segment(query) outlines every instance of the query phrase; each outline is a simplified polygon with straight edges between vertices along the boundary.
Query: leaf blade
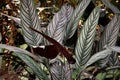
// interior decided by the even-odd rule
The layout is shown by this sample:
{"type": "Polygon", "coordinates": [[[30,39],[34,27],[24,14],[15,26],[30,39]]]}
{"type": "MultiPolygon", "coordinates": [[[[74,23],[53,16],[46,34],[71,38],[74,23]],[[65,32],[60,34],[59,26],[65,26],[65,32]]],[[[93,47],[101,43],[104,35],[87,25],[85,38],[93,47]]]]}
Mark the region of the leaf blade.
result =
{"type": "Polygon", "coordinates": [[[40,42],[41,44],[42,38],[40,34],[39,36],[39,34],[34,32],[27,27],[32,27],[38,30],[40,30],[41,29],[40,24],[40,19],[39,21],[38,16],[36,12],[36,8],[35,8],[33,0],[21,0],[21,7],[20,5],[21,9],[20,10],[21,14],[20,12],[21,22],[21,26],[23,31],[23,35],[26,42],[31,46],[39,46],[40,42]]]}
{"type": "Polygon", "coordinates": [[[66,34],[66,36],[67,34],[66,39],[71,38],[74,34],[77,28],[79,21],[85,10],[91,1],[92,0],[82,0],[79,4],[74,11],[73,15],[70,21],[67,26],[66,34]]]}
{"type": "Polygon", "coordinates": [[[78,38],[77,43],[75,48],[75,52],[76,62],[77,66],[79,67],[85,64],[89,59],[91,55],[90,54],[94,40],[96,29],[97,24],[98,24],[99,15],[100,11],[99,13],[99,7],[96,7],[93,11],[89,17],[86,21],[84,25],[78,38]]]}

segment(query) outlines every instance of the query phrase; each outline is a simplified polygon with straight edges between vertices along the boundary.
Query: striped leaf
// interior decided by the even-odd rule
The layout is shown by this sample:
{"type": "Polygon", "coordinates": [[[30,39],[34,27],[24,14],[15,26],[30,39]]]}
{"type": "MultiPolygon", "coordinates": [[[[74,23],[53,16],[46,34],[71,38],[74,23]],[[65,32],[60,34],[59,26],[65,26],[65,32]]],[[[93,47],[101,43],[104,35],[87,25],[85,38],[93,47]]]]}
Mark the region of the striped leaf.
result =
{"type": "MultiPolygon", "coordinates": [[[[32,59],[33,58],[37,60],[37,61],[41,61],[38,56],[36,56],[29,52],[23,49],[22,49],[15,47],[4,44],[0,44],[0,48],[3,49],[1,48],[7,49],[11,51],[14,51],[14,55],[15,54],[29,66],[37,76],[40,80],[49,80],[47,76],[44,71],[43,71],[41,67],[39,67],[37,63],[32,59]],[[29,57],[33,57],[31,58],[29,57]]],[[[42,60],[42,62],[43,62],[43,61],[42,60]]]]}
{"type": "Polygon", "coordinates": [[[98,61],[105,58],[111,54],[111,50],[110,49],[106,49],[106,50],[101,51],[93,55],[83,67],[83,69],[84,69],[97,61],[98,61]]]}
{"type": "Polygon", "coordinates": [[[32,69],[35,74],[39,79],[40,80],[49,80],[48,75],[46,75],[46,72],[41,69],[43,68],[39,67],[39,66],[33,59],[26,55],[22,53],[14,53],[22,60],[32,69]]]}
{"type": "Polygon", "coordinates": [[[120,13],[120,10],[111,3],[110,2],[109,0],[102,0],[103,3],[115,13],[120,13]]]}
{"type": "Polygon", "coordinates": [[[96,27],[98,23],[99,15],[99,11],[100,13],[99,7],[96,7],[92,12],[84,24],[84,25],[78,38],[77,43],[75,48],[75,52],[76,62],[78,67],[83,66],[89,59],[91,55],[91,51],[94,40],[96,29],[96,27]]]}
{"type": "Polygon", "coordinates": [[[32,45],[37,46],[39,46],[40,42],[41,44],[42,39],[41,35],[40,35],[37,33],[36,33],[28,28],[28,27],[32,27],[38,30],[40,30],[41,29],[40,24],[40,20],[39,22],[38,16],[36,12],[36,8],[35,8],[33,0],[19,0],[21,1],[21,5],[20,7],[21,9],[20,10],[21,14],[20,12],[21,22],[21,26],[23,31],[23,35],[25,40],[28,44],[34,46],[32,45]]]}
{"type": "Polygon", "coordinates": [[[42,62],[44,61],[37,56],[23,49],[12,46],[11,46],[4,44],[0,44],[0,48],[4,48],[9,50],[12,51],[16,52],[17,53],[24,53],[22,54],[27,55],[38,61],[42,62]]]}
{"type": "Polygon", "coordinates": [[[54,15],[53,19],[49,24],[47,27],[47,32],[46,30],[47,35],[54,39],[61,44],[63,43],[63,39],[65,34],[65,28],[68,22],[71,18],[73,11],[73,7],[70,5],[66,3],[67,4],[64,4],[59,12],[54,15]]]}
{"type": "Polygon", "coordinates": [[[80,19],[84,12],[86,8],[89,4],[91,1],[92,0],[82,0],[79,4],[74,11],[74,12],[70,21],[67,26],[66,39],[67,37],[67,39],[72,37],[74,34],[76,30],[80,19]]]}
{"type": "MultiPolygon", "coordinates": [[[[120,16],[119,15],[115,15],[114,18],[108,23],[108,25],[105,27],[106,28],[101,38],[99,43],[99,48],[98,51],[104,50],[103,49],[105,45],[109,45],[109,46],[115,46],[117,40],[117,36],[118,36],[119,30],[120,27],[119,27],[120,26],[120,23],[119,22],[120,22],[120,16]]],[[[103,65],[103,64],[107,63],[109,58],[107,58],[100,61],[99,63],[101,67],[104,67],[105,65],[103,65]]],[[[113,61],[118,61],[117,58],[113,58],[113,56],[111,56],[110,60],[112,59],[115,59],[113,61]]],[[[116,54],[114,56],[115,57],[117,54],[116,54]]],[[[115,53],[113,52],[113,54],[112,55],[115,53]]],[[[116,62],[113,62],[116,63],[116,62]]],[[[110,62],[112,62],[110,61],[110,62]]]]}
{"type": "Polygon", "coordinates": [[[50,68],[52,79],[53,80],[71,80],[71,72],[70,65],[69,64],[65,64],[59,60],[56,60],[53,64],[52,62],[50,68]]]}
{"type": "Polygon", "coordinates": [[[112,52],[111,56],[109,57],[109,61],[108,61],[110,66],[116,66],[120,65],[120,61],[119,61],[117,52],[112,52]]]}
{"type": "Polygon", "coordinates": [[[109,65],[112,66],[119,66],[120,64],[120,62],[118,58],[118,54],[116,53],[120,53],[120,47],[114,46],[110,47],[109,47],[112,51],[112,53],[109,59],[109,65]]]}

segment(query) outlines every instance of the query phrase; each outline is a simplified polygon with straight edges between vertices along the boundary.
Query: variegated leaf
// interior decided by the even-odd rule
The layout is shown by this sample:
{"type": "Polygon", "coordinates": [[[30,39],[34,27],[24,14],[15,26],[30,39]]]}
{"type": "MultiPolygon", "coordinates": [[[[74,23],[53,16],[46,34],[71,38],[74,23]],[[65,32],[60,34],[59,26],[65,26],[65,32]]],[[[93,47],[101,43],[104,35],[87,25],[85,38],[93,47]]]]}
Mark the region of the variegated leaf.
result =
{"type": "Polygon", "coordinates": [[[71,72],[70,65],[69,64],[65,64],[59,60],[56,60],[53,64],[52,62],[50,67],[51,75],[52,80],[71,80],[71,72]]]}
{"type": "Polygon", "coordinates": [[[96,27],[98,23],[99,15],[100,11],[99,7],[96,7],[92,12],[89,17],[84,24],[84,25],[78,38],[77,43],[75,48],[75,52],[76,62],[78,67],[83,66],[89,59],[91,55],[91,50],[93,45],[96,29],[96,27]]]}
{"type": "MultiPolygon", "coordinates": [[[[101,38],[99,43],[99,47],[98,51],[104,50],[103,49],[105,45],[107,45],[111,46],[115,46],[117,40],[118,32],[119,34],[119,30],[120,26],[119,28],[120,24],[119,21],[120,23],[120,16],[116,14],[114,17],[108,24],[105,28],[106,28],[101,38]]],[[[104,59],[100,61],[99,62],[100,66],[102,67],[106,66],[103,64],[107,63],[109,58],[105,58],[107,59],[104,59]]],[[[113,61],[118,61],[117,58],[116,59],[115,57],[113,61]]],[[[112,56],[110,60],[114,58],[112,57],[114,56],[112,56]]],[[[115,56],[118,54],[113,55],[115,56]]],[[[116,63],[117,62],[115,62],[115,63],[116,63]]]]}
{"type": "Polygon", "coordinates": [[[120,13],[120,10],[111,3],[110,2],[109,0],[102,0],[103,3],[115,13],[120,13]]]}
{"type": "Polygon", "coordinates": [[[71,38],[74,34],[76,30],[80,19],[84,12],[86,8],[89,4],[91,1],[92,0],[82,0],[79,4],[74,11],[74,12],[70,21],[67,26],[66,33],[66,39],[71,38]]]}
{"type": "Polygon", "coordinates": [[[108,60],[110,66],[116,66],[120,65],[120,62],[119,61],[117,52],[112,52],[112,53],[109,58],[109,62],[108,60]]]}
{"type": "Polygon", "coordinates": [[[0,49],[5,48],[3,49],[7,49],[11,51],[14,51],[15,56],[16,55],[22,60],[30,67],[40,80],[49,80],[47,76],[44,71],[43,71],[41,67],[39,67],[37,63],[35,63],[37,62],[32,59],[34,58],[36,60],[42,62],[44,61],[42,60],[37,56],[23,49],[18,48],[13,46],[11,46],[4,44],[0,44],[0,49]],[[31,56],[32,58],[30,58],[31,56]]]}
{"type": "Polygon", "coordinates": [[[33,0],[19,0],[21,1],[21,5],[20,7],[21,9],[20,10],[21,14],[20,12],[21,20],[21,26],[23,31],[23,35],[25,39],[25,40],[28,44],[34,46],[32,45],[36,46],[40,46],[38,45],[40,44],[42,40],[40,39],[42,39],[41,35],[40,35],[37,33],[29,29],[28,27],[32,27],[38,30],[42,29],[41,28],[40,23],[40,19],[39,21],[38,16],[36,12],[36,8],[35,8],[33,0]]]}
{"type": "Polygon", "coordinates": [[[15,53],[18,57],[26,63],[32,70],[38,78],[40,80],[49,80],[48,76],[44,70],[43,71],[41,66],[40,68],[39,66],[33,59],[26,55],[21,53],[15,53]]]}
{"type": "Polygon", "coordinates": [[[106,49],[106,50],[101,51],[93,55],[83,67],[82,65],[83,69],[84,69],[97,61],[98,61],[105,58],[111,54],[111,50],[110,49],[106,49]]]}
{"type": "Polygon", "coordinates": [[[47,27],[47,32],[46,30],[47,35],[54,39],[61,44],[63,43],[63,39],[65,34],[65,28],[68,22],[71,18],[73,11],[73,7],[67,3],[65,4],[64,4],[59,12],[54,15],[53,19],[49,24],[47,27]]]}

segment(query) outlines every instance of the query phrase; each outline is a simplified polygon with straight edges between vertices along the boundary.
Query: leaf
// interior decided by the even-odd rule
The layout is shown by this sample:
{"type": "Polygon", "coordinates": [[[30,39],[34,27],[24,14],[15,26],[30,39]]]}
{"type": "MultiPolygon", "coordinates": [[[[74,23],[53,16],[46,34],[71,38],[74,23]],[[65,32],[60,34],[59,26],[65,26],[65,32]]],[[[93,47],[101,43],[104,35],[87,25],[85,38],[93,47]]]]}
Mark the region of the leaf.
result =
{"type": "Polygon", "coordinates": [[[89,59],[91,55],[91,52],[95,36],[96,29],[97,23],[98,25],[99,14],[100,12],[99,7],[96,7],[92,12],[84,24],[84,25],[78,38],[77,43],[75,49],[75,54],[77,67],[83,66],[89,59]]]}
{"type": "Polygon", "coordinates": [[[36,33],[28,28],[31,27],[32,27],[38,30],[42,29],[41,28],[40,23],[40,19],[39,21],[38,16],[36,12],[36,8],[35,8],[33,0],[21,0],[21,4],[20,9],[21,7],[20,11],[21,13],[20,14],[21,22],[21,26],[23,31],[23,35],[26,42],[31,46],[39,46],[39,45],[42,41],[42,36],[37,33],[36,33]]]}
{"type": "Polygon", "coordinates": [[[65,39],[66,37],[66,39],[71,38],[74,34],[77,28],[79,21],[85,10],[91,1],[92,0],[82,0],[78,5],[74,11],[74,12],[70,21],[67,26],[66,33],[65,39]]]}
{"type": "Polygon", "coordinates": [[[1,15],[3,15],[13,20],[19,25],[20,25],[20,20],[21,22],[20,18],[17,18],[12,16],[6,15],[8,14],[1,13],[1,15]]]}
{"type": "Polygon", "coordinates": [[[65,30],[67,24],[71,18],[73,12],[73,8],[70,4],[66,3],[67,4],[64,4],[59,12],[54,15],[53,19],[49,24],[47,27],[46,31],[47,35],[54,39],[61,44],[63,44],[63,42],[64,36],[66,31],[65,30]]]}
{"type": "Polygon", "coordinates": [[[18,57],[24,61],[33,71],[35,74],[35,76],[36,74],[39,79],[40,80],[49,80],[48,75],[45,74],[45,71],[42,70],[42,68],[40,68],[38,64],[34,61],[32,60],[34,59],[32,59],[28,56],[22,53],[16,52],[18,53],[15,53],[18,57]]]}
{"type": "Polygon", "coordinates": [[[75,60],[72,56],[72,54],[69,54],[67,50],[59,43],[55,40],[48,36],[44,34],[39,31],[38,31],[35,29],[31,27],[29,28],[36,32],[40,34],[46,39],[57,47],[58,51],[60,52],[67,58],[68,62],[72,64],[75,63],[75,60]]]}
{"type": "Polygon", "coordinates": [[[109,57],[109,61],[108,61],[110,66],[116,66],[120,65],[120,61],[119,61],[117,52],[112,52],[111,56],[109,57]]]}
{"type": "Polygon", "coordinates": [[[83,64],[83,69],[84,69],[90,65],[96,62],[97,61],[105,58],[111,54],[111,50],[110,49],[106,49],[106,50],[101,51],[93,55],[88,61],[84,66],[83,64]]]}
{"type": "Polygon", "coordinates": [[[25,50],[18,48],[17,47],[9,46],[10,45],[0,44],[0,48],[4,48],[10,50],[10,51],[14,51],[15,53],[19,58],[22,59],[34,72],[38,77],[41,80],[48,80],[48,78],[44,71],[38,65],[35,61],[33,61],[33,59],[31,59],[30,57],[34,58],[36,60],[41,62],[44,62],[39,59],[40,58],[25,50]],[[29,57],[29,56],[31,56],[29,57]]]}
{"type": "MultiPolygon", "coordinates": [[[[105,45],[111,46],[115,46],[117,39],[117,37],[119,32],[120,26],[119,28],[120,24],[119,21],[120,23],[120,16],[116,14],[113,19],[109,22],[105,28],[105,29],[99,43],[99,47],[98,51],[99,51],[103,50],[105,45]]],[[[102,60],[99,62],[99,64],[102,68],[103,67],[106,65],[102,65],[108,62],[109,58],[107,58],[102,60]]],[[[117,58],[113,58],[113,56],[111,56],[111,59],[114,59],[112,61],[118,61],[117,58]]],[[[114,56],[115,57],[117,54],[114,55],[114,56]]],[[[115,63],[117,62],[113,62],[115,63]]]]}
{"type": "Polygon", "coordinates": [[[50,64],[50,68],[51,76],[53,80],[71,80],[71,72],[70,65],[69,64],[65,64],[59,60],[54,61],[56,62],[50,64]]]}
{"type": "Polygon", "coordinates": [[[113,51],[120,53],[120,47],[116,46],[108,46],[107,48],[112,50],[113,51]]]}
{"type": "Polygon", "coordinates": [[[41,59],[38,59],[40,58],[35,55],[23,49],[12,46],[11,46],[4,44],[0,44],[0,48],[4,48],[9,50],[12,51],[16,52],[17,53],[22,53],[31,57],[38,61],[43,62],[41,59]]]}
{"type": "Polygon", "coordinates": [[[48,59],[52,59],[56,57],[59,53],[58,50],[55,45],[49,45],[45,46],[45,48],[37,47],[38,48],[33,48],[34,53],[35,53],[43,57],[46,57],[48,59]]]}
{"type": "Polygon", "coordinates": [[[120,10],[112,4],[111,4],[109,0],[102,0],[103,3],[115,13],[120,13],[120,10]]]}

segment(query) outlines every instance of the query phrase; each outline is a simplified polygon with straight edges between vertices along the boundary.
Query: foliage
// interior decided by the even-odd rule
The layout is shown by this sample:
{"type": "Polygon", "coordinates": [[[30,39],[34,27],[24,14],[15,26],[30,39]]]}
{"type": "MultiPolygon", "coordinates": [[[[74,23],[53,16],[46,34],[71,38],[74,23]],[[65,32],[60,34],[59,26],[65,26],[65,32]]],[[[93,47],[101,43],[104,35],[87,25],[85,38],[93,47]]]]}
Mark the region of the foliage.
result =
{"type": "Polygon", "coordinates": [[[120,76],[120,64],[119,60],[120,47],[119,43],[120,37],[119,39],[120,19],[120,12],[119,8],[112,4],[112,1],[106,0],[16,0],[18,1],[10,0],[6,0],[4,1],[0,1],[0,23],[1,21],[0,28],[0,80],[24,80],[25,78],[28,80],[38,80],[36,79],[43,80],[76,80],[93,79],[97,80],[114,79],[120,79],[119,74],[120,76]],[[65,45],[75,37],[77,37],[74,42],[70,45],[65,45]],[[109,20],[105,27],[101,21],[102,20],[104,21],[109,20]],[[91,10],[90,15],[86,12],[91,10]],[[88,18],[86,20],[86,14],[88,18]]]}

